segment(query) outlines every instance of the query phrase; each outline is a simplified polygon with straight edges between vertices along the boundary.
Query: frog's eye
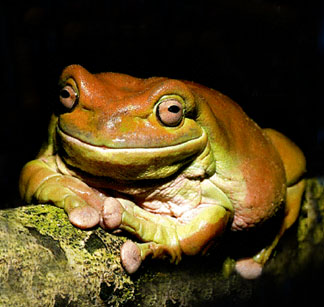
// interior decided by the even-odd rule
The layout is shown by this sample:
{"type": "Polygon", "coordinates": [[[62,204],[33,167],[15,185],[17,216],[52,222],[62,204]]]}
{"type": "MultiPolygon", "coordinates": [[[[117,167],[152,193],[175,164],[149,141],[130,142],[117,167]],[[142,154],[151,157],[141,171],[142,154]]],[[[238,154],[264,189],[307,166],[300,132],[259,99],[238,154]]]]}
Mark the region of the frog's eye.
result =
{"type": "Polygon", "coordinates": [[[164,99],[158,106],[157,109],[157,113],[158,117],[160,120],[164,125],[173,127],[178,125],[181,123],[183,115],[183,106],[179,101],[174,98],[164,99]]]}
{"type": "Polygon", "coordinates": [[[73,106],[77,103],[78,99],[78,95],[71,85],[66,85],[61,89],[59,94],[60,100],[60,101],[63,105],[65,107],[70,110],[71,108],[72,110],[73,106]]]}

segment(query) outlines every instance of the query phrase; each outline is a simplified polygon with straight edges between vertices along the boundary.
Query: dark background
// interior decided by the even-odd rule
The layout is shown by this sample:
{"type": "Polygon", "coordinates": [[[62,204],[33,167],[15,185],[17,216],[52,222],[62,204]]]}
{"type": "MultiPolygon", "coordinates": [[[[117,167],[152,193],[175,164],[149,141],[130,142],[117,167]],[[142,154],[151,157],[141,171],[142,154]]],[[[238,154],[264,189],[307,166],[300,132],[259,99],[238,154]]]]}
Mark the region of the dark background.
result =
{"type": "MultiPolygon", "coordinates": [[[[308,158],[308,177],[324,175],[324,125],[322,108],[324,96],[322,92],[324,56],[324,6],[322,1],[274,0],[161,0],[126,0],[118,1],[46,0],[32,1],[13,0],[0,2],[1,24],[1,47],[0,172],[1,208],[20,205],[17,183],[20,170],[25,163],[35,157],[47,132],[47,126],[53,103],[57,102],[57,81],[60,73],[65,66],[75,63],[80,64],[92,72],[112,71],[126,73],[139,77],[162,76],[195,81],[216,89],[233,98],[262,127],[272,127],[286,134],[302,148],[308,158]]],[[[322,288],[310,271],[303,293],[312,293],[311,289],[316,285],[315,289],[322,288]]],[[[311,298],[301,294],[294,299],[301,300],[308,305],[311,298]]],[[[295,295],[300,291],[288,284],[291,288],[284,296],[295,295]]],[[[319,298],[322,292],[314,290],[319,298]]]]}
{"type": "Polygon", "coordinates": [[[19,204],[17,182],[21,166],[35,156],[47,132],[47,126],[53,103],[57,100],[57,80],[62,69],[69,64],[79,63],[92,72],[112,71],[126,73],[139,77],[164,76],[195,81],[216,89],[233,98],[262,127],[272,127],[284,133],[297,143],[306,154],[308,162],[308,176],[322,175],[324,169],[322,157],[324,140],[323,112],[320,108],[323,104],[324,8],[321,2],[288,0],[253,0],[249,1],[235,0],[172,0],[154,1],[150,0],[96,1],[69,0],[23,1],[1,1],[1,77],[0,164],[0,189],[3,207],[19,204]]]}

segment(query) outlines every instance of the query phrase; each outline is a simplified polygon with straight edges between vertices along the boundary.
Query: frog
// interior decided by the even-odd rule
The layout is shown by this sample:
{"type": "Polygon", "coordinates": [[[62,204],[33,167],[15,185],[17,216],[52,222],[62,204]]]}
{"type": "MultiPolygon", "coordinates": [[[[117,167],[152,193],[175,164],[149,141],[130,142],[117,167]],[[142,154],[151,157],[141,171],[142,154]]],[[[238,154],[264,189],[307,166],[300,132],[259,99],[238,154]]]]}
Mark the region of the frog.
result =
{"type": "Polygon", "coordinates": [[[120,73],[109,72],[92,74],[82,66],[74,64],[66,67],[59,78],[59,89],[48,129],[48,136],[35,159],[26,163],[21,172],[19,182],[20,195],[27,203],[52,204],[65,210],[69,220],[75,227],[85,230],[100,227],[113,234],[121,232],[130,236],[120,247],[120,261],[126,272],[133,275],[147,257],[158,258],[169,258],[170,262],[177,264],[184,257],[203,254],[220,238],[227,232],[235,233],[253,229],[277,216],[279,211],[285,211],[273,241],[256,254],[236,261],[235,270],[245,278],[255,278],[261,275],[265,264],[285,231],[292,226],[298,217],[305,185],[306,159],[301,149],[292,141],[281,133],[271,128],[261,128],[249,118],[240,106],[226,95],[194,82],[161,77],[139,78],[120,73]]]}

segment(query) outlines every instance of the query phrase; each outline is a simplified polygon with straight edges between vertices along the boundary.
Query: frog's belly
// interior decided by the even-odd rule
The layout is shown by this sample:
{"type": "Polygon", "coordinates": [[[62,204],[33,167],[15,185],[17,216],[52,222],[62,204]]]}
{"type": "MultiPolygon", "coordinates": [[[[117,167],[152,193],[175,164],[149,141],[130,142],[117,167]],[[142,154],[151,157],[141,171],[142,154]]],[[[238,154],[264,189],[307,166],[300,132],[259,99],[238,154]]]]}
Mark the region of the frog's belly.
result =
{"type": "Polygon", "coordinates": [[[157,214],[167,215],[173,217],[178,218],[182,216],[186,213],[196,208],[201,202],[201,188],[199,180],[190,180],[180,175],[179,177],[165,185],[157,188],[152,192],[142,197],[137,198],[137,205],[150,212],[157,214]]]}
{"type": "Polygon", "coordinates": [[[176,218],[180,218],[181,217],[186,213],[192,210],[198,206],[198,203],[187,202],[183,201],[179,204],[178,204],[173,200],[171,200],[163,202],[159,200],[155,200],[151,201],[148,201],[137,204],[145,210],[152,213],[157,214],[165,215],[176,218]]]}

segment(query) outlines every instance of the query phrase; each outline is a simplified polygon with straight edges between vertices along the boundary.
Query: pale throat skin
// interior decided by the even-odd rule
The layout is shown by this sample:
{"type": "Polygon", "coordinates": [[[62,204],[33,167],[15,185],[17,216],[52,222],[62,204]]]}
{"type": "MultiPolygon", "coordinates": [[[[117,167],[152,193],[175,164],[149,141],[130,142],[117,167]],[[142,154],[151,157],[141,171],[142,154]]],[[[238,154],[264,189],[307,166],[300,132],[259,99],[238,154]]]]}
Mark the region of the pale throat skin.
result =
{"type": "Polygon", "coordinates": [[[180,261],[182,254],[193,255],[203,252],[226,230],[238,231],[254,227],[274,216],[281,207],[285,205],[285,217],[272,244],[250,259],[237,262],[236,269],[245,278],[254,278],[261,274],[262,268],[284,231],[292,225],[297,218],[305,183],[301,177],[305,171],[306,165],[304,156],[300,149],[286,137],[274,130],[261,128],[250,119],[236,103],[220,93],[192,82],[160,78],[140,79],[117,73],[92,74],[79,65],[71,65],[64,70],[59,81],[60,91],[56,111],[52,116],[47,140],[36,158],[25,165],[20,176],[20,194],[27,202],[50,203],[65,209],[72,224],[79,228],[86,229],[99,225],[108,231],[121,229],[134,235],[143,243],[128,241],[121,247],[121,261],[127,272],[134,273],[148,255],[162,258],[169,255],[174,263],[180,261]]]}

